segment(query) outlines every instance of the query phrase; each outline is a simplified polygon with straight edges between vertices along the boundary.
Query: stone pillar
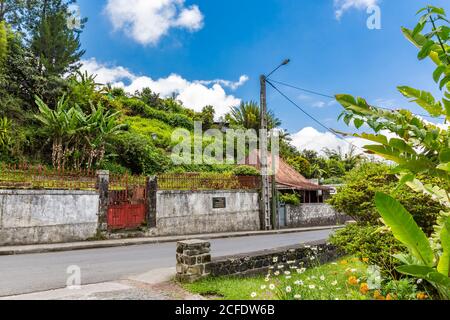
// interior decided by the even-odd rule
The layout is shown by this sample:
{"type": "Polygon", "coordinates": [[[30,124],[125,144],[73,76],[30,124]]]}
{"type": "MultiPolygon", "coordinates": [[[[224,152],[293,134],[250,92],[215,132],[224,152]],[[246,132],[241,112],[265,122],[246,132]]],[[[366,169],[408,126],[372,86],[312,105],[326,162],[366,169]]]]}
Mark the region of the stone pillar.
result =
{"type": "Polygon", "coordinates": [[[107,221],[107,217],[109,201],[109,171],[105,171],[101,170],[102,171],[97,171],[97,189],[99,193],[99,201],[98,224],[98,232],[106,232],[108,229],[107,221]]]}
{"type": "Polygon", "coordinates": [[[199,240],[189,240],[178,242],[177,247],[176,259],[177,261],[177,275],[176,277],[178,281],[183,282],[192,283],[210,275],[211,271],[211,265],[210,242],[199,240]]]}
{"type": "Polygon", "coordinates": [[[158,188],[157,181],[157,177],[153,176],[155,177],[149,177],[147,181],[147,199],[148,205],[147,220],[147,224],[149,228],[155,228],[157,223],[156,217],[157,211],[157,192],[158,188]]]}

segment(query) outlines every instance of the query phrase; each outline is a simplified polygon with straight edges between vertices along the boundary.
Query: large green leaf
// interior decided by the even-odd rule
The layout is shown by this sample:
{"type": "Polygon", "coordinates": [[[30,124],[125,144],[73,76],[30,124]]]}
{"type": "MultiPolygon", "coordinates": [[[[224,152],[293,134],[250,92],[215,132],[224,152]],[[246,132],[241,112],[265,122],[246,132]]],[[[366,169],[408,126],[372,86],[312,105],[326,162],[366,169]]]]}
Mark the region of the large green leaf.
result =
{"type": "Polygon", "coordinates": [[[441,274],[448,276],[450,276],[450,217],[449,217],[444,225],[443,229],[441,230],[440,241],[441,239],[441,244],[443,251],[443,253],[440,258],[437,271],[438,270],[441,274]]]}
{"type": "Polygon", "coordinates": [[[429,273],[424,279],[433,284],[438,290],[442,298],[442,299],[449,300],[450,298],[450,278],[438,272],[432,272],[434,273],[429,273]]]}
{"type": "Polygon", "coordinates": [[[346,94],[338,94],[337,96],[336,94],[336,99],[345,109],[350,110],[358,114],[363,115],[368,115],[372,113],[372,111],[370,106],[364,99],[360,98],[355,99],[353,96],[346,94]]]}
{"type": "Polygon", "coordinates": [[[412,255],[418,259],[424,265],[430,267],[434,267],[434,254],[429,241],[424,232],[420,229],[410,213],[396,200],[385,194],[381,193],[377,193],[375,199],[376,206],[386,225],[391,228],[395,238],[408,248],[412,255]]]}
{"type": "Polygon", "coordinates": [[[407,275],[419,278],[425,279],[428,275],[436,272],[436,270],[430,267],[417,265],[402,265],[404,266],[397,267],[396,270],[401,273],[407,275]]]}
{"type": "Polygon", "coordinates": [[[391,147],[389,147],[381,145],[367,145],[363,147],[369,151],[378,155],[381,156],[387,160],[390,160],[395,162],[398,163],[402,162],[401,156],[400,152],[396,150],[391,147]]]}
{"type": "Polygon", "coordinates": [[[405,86],[398,87],[399,92],[403,94],[407,98],[411,99],[411,101],[416,103],[426,110],[431,116],[437,117],[443,114],[443,108],[441,102],[437,102],[431,93],[424,91],[405,86]]]}
{"type": "MultiPolygon", "coordinates": [[[[421,49],[428,41],[428,39],[424,36],[420,34],[414,34],[414,32],[413,31],[406,28],[402,28],[402,31],[405,37],[414,45],[418,48],[421,49]]],[[[441,61],[437,52],[433,51],[431,52],[430,52],[429,56],[434,63],[438,65],[441,65],[441,61]]]]}

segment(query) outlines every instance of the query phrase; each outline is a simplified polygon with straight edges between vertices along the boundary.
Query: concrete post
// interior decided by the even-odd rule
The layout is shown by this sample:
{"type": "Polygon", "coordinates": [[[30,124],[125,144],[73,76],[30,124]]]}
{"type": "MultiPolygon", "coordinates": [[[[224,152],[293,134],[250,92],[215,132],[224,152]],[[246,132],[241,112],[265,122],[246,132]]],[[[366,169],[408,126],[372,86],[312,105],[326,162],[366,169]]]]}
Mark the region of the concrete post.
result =
{"type": "Polygon", "coordinates": [[[107,219],[109,200],[109,171],[99,170],[101,171],[97,171],[97,189],[99,193],[99,201],[98,224],[98,232],[105,232],[108,230],[107,219]]]}
{"type": "Polygon", "coordinates": [[[183,282],[192,283],[210,275],[211,273],[211,265],[210,242],[199,240],[190,240],[188,241],[184,241],[178,242],[177,247],[176,259],[177,261],[177,275],[176,277],[178,281],[183,282]]]}
{"type": "Polygon", "coordinates": [[[157,211],[157,191],[158,189],[157,178],[158,177],[154,176],[153,177],[149,177],[147,181],[147,198],[148,206],[147,219],[147,223],[149,228],[155,228],[157,223],[156,217],[157,211]]]}

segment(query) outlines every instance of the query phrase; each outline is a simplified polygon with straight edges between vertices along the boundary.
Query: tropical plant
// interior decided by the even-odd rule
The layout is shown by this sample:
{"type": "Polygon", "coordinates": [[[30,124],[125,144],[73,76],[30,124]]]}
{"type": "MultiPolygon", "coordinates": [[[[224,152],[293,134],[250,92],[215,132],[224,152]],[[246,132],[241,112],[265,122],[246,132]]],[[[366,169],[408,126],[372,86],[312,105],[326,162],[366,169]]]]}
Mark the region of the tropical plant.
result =
{"type": "Polygon", "coordinates": [[[375,202],[378,210],[381,215],[386,226],[390,228],[395,238],[403,244],[408,250],[408,254],[398,254],[394,256],[404,264],[396,269],[400,273],[424,279],[431,283],[437,289],[442,299],[450,299],[450,280],[449,276],[450,264],[450,217],[447,218],[440,232],[440,238],[442,250],[437,251],[433,250],[430,241],[414,220],[411,214],[395,199],[383,193],[376,193],[375,202]]]}
{"type": "Polygon", "coordinates": [[[83,166],[90,168],[97,162],[101,162],[105,155],[106,142],[113,136],[121,132],[124,124],[117,124],[117,120],[118,112],[105,111],[104,107],[100,103],[97,107],[91,106],[91,114],[86,114],[76,105],[70,108],[64,95],[58,102],[55,110],[48,107],[40,98],[36,97],[36,104],[38,105],[40,113],[35,116],[38,121],[43,124],[43,129],[45,133],[52,141],[52,163],[55,168],[60,169],[67,167],[69,161],[77,169],[83,166]]]}
{"type": "MultiPolygon", "coordinates": [[[[353,135],[377,143],[364,147],[368,152],[382,157],[397,164],[393,172],[399,175],[401,184],[406,184],[415,190],[428,194],[445,205],[447,209],[439,216],[434,235],[434,245],[439,247],[440,233],[450,215],[450,196],[448,186],[450,182],[450,156],[449,131],[446,125],[439,125],[426,121],[407,110],[392,111],[372,106],[365,100],[361,98],[355,98],[349,95],[336,95],[337,100],[344,106],[345,110],[341,116],[348,125],[351,121],[359,129],[364,123],[374,130],[375,134],[362,133],[353,135]],[[427,184],[416,177],[420,175],[435,178],[435,183],[427,184]],[[395,137],[389,138],[382,133],[386,131],[393,133],[395,137]]],[[[403,35],[420,49],[419,60],[428,57],[438,66],[433,76],[435,81],[439,83],[439,87],[444,91],[442,102],[435,99],[431,93],[404,86],[398,88],[403,95],[420,106],[432,117],[440,119],[450,120],[450,83],[449,28],[444,9],[428,6],[418,12],[424,14],[413,31],[403,28],[403,35]],[[427,24],[431,25],[430,32],[425,35],[421,34],[427,24]]]]}
{"type": "MultiPolygon", "coordinates": [[[[341,116],[346,124],[354,123],[355,127],[360,128],[366,123],[376,134],[355,134],[355,136],[377,143],[364,147],[368,152],[382,157],[397,164],[393,170],[400,178],[400,184],[406,184],[415,190],[426,193],[442,203],[447,209],[439,215],[431,241],[429,241],[412,217],[400,203],[389,196],[379,193],[376,197],[376,205],[386,225],[390,227],[394,235],[400,241],[409,249],[409,256],[401,255],[396,256],[406,265],[397,270],[403,273],[426,279],[436,287],[442,297],[449,298],[449,243],[450,195],[448,186],[450,181],[450,135],[447,125],[435,125],[406,110],[393,111],[371,106],[366,100],[348,95],[336,95],[337,99],[345,109],[341,116]],[[428,184],[424,183],[420,176],[431,178],[438,182],[428,184]],[[386,130],[395,136],[390,138],[383,134],[386,130]]],[[[403,33],[407,39],[420,49],[418,57],[421,61],[428,57],[437,65],[432,77],[444,93],[441,102],[430,93],[405,86],[398,87],[400,93],[421,107],[433,118],[445,118],[445,122],[450,121],[450,27],[444,9],[431,6],[427,6],[418,12],[421,16],[419,22],[413,30],[402,28],[403,33]],[[428,26],[430,32],[422,34],[428,26]]]]}
{"type": "MultiPolygon", "coordinates": [[[[242,102],[239,107],[233,107],[230,113],[226,115],[226,120],[229,121],[232,126],[236,126],[241,127],[248,129],[252,129],[259,132],[261,121],[260,112],[261,114],[260,106],[255,102],[251,101],[249,102],[242,102]]],[[[268,111],[267,116],[268,130],[273,129],[278,127],[281,125],[281,121],[275,117],[272,111],[268,111]]]]}

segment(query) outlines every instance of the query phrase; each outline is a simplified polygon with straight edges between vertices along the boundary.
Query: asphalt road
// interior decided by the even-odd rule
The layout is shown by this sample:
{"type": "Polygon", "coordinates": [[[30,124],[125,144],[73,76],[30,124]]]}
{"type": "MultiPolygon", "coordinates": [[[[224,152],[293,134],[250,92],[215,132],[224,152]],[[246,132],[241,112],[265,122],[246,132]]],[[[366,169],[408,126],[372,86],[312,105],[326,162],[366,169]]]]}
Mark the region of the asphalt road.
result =
{"type": "MultiPolygon", "coordinates": [[[[30,293],[66,287],[67,275],[68,266],[79,266],[81,270],[82,285],[119,280],[127,277],[144,273],[158,269],[175,267],[175,243],[166,243],[164,244],[156,244],[125,247],[76,251],[10,256],[0,256],[0,296],[6,296],[30,293]]],[[[331,230],[275,235],[259,236],[211,240],[213,256],[221,256],[258,251],[325,239],[329,237],[331,230]]]]}

